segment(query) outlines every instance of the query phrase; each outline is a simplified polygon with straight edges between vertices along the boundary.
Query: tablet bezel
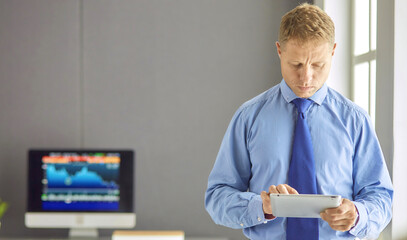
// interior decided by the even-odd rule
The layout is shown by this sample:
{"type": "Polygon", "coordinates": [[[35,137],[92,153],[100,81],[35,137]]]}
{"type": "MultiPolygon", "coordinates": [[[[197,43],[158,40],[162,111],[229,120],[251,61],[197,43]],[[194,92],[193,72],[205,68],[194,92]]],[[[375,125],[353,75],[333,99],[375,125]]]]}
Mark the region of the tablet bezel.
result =
{"type": "Polygon", "coordinates": [[[274,216],[279,217],[286,217],[309,218],[320,218],[320,212],[321,212],[328,208],[334,208],[338,207],[341,203],[341,196],[337,195],[330,195],[308,194],[270,194],[271,205],[272,211],[274,216]]]}

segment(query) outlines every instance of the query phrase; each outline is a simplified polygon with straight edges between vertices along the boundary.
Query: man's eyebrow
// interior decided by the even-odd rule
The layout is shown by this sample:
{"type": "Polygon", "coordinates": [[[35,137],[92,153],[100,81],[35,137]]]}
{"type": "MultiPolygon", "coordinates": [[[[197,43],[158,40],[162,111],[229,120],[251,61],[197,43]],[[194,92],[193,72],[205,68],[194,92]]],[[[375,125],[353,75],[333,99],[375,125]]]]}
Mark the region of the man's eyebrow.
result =
{"type": "MultiPolygon", "coordinates": [[[[322,64],[326,62],[327,61],[322,60],[318,60],[310,63],[313,64],[322,64]]],[[[295,63],[303,63],[302,61],[298,60],[288,60],[288,63],[292,64],[295,63]]]]}

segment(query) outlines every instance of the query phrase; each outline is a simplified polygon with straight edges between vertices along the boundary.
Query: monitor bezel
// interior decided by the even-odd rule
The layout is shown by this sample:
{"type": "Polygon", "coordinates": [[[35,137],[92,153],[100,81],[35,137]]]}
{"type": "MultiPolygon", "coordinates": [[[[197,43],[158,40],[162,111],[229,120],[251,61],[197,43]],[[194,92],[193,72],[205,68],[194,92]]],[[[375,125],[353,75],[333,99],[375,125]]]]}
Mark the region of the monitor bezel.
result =
{"type": "Polygon", "coordinates": [[[50,213],[130,213],[134,213],[134,185],[135,187],[134,179],[135,151],[127,149],[77,149],[73,148],[67,149],[28,149],[28,163],[27,206],[27,212],[50,213]],[[42,209],[42,203],[41,199],[42,187],[42,157],[56,152],[65,153],[76,153],[80,154],[87,153],[119,153],[121,157],[119,182],[120,186],[120,192],[119,209],[113,211],[93,210],[74,210],[76,211],[46,210],[42,209]]]}

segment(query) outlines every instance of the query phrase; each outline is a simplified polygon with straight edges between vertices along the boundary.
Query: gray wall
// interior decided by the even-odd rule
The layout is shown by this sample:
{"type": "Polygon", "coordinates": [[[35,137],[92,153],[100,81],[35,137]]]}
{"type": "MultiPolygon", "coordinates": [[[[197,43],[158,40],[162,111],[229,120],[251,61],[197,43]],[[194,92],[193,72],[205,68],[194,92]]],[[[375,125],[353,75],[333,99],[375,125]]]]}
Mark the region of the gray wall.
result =
{"type": "MultiPolygon", "coordinates": [[[[204,0],[144,0],[132,1],[70,0],[0,0],[0,197],[12,204],[2,220],[1,236],[62,236],[67,230],[41,230],[24,228],[24,216],[26,201],[26,150],[35,147],[74,148],[78,147],[107,148],[132,148],[137,152],[136,175],[136,197],[137,229],[185,230],[187,236],[221,236],[233,239],[243,239],[241,232],[214,225],[204,208],[203,203],[208,175],[213,165],[220,143],[229,121],[239,105],[279,82],[281,78],[278,57],[274,47],[281,15],[298,4],[298,0],[204,0]]],[[[112,231],[104,230],[102,234],[107,235],[112,231]]]]}

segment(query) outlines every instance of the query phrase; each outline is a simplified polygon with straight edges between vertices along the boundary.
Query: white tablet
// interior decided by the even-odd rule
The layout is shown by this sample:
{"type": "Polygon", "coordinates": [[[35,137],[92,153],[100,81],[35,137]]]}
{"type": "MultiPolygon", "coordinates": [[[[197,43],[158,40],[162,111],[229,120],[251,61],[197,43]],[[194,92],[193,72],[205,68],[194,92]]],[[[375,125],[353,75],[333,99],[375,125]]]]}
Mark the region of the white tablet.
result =
{"type": "Polygon", "coordinates": [[[277,217],[287,217],[310,218],[320,218],[320,213],[328,208],[334,208],[338,207],[341,203],[341,196],[337,195],[328,195],[306,194],[270,194],[271,204],[273,215],[277,217]]]}

